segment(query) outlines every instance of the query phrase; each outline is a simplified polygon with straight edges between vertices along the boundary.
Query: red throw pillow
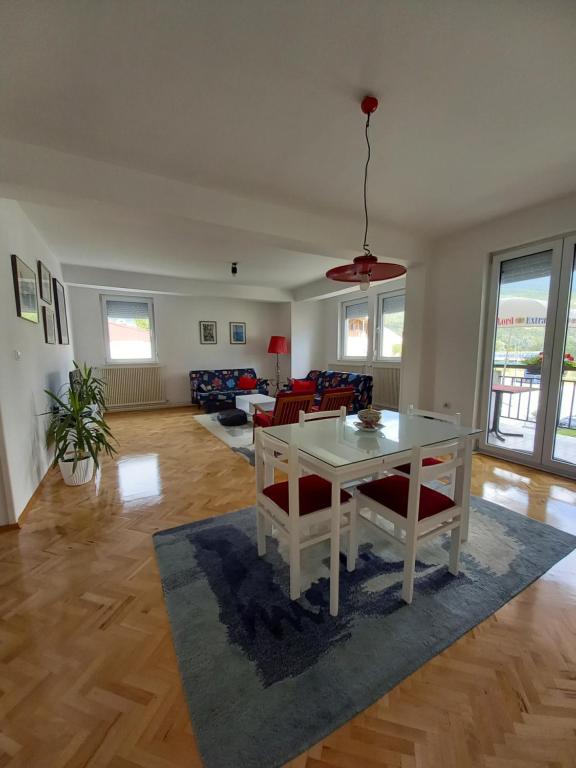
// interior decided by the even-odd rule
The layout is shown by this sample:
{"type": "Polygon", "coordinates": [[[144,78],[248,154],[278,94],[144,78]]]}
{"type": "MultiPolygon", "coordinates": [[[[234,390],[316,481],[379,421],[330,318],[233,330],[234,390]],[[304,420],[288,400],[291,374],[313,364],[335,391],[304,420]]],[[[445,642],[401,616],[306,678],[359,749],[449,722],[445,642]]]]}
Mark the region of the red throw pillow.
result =
{"type": "Polygon", "coordinates": [[[292,392],[302,394],[316,394],[316,382],[309,380],[302,380],[294,379],[292,383],[292,392]]]}
{"type": "Polygon", "coordinates": [[[247,375],[242,375],[238,380],[238,385],[239,389],[245,390],[249,390],[257,388],[257,379],[247,375]]]}

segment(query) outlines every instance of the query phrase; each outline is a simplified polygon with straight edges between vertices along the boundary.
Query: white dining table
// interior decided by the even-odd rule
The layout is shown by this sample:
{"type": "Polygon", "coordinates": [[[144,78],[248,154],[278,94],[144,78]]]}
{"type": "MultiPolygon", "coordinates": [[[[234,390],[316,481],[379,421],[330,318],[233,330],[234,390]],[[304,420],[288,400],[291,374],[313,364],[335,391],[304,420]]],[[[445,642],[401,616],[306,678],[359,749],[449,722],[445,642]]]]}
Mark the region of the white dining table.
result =
{"type": "Polygon", "coordinates": [[[410,461],[412,448],[423,447],[465,437],[465,451],[463,473],[464,497],[467,501],[462,522],[462,541],[468,538],[471,470],[473,442],[480,429],[463,426],[415,415],[383,410],[381,414],[381,429],[368,432],[357,429],[357,415],[348,416],[345,420],[334,418],[313,420],[298,424],[283,425],[263,428],[265,434],[277,440],[280,446],[294,444],[298,447],[299,461],[304,468],[319,475],[332,484],[331,503],[330,614],[337,615],[338,610],[339,554],[340,540],[340,491],[343,484],[371,476],[410,461]]]}

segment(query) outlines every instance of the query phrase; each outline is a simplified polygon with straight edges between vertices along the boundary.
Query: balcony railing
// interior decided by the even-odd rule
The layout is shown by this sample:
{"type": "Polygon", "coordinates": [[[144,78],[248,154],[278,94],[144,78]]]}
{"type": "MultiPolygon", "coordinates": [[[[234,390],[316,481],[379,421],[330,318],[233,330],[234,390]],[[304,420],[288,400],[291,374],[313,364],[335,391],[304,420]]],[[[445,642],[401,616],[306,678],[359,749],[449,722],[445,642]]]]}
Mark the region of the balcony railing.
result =
{"type": "MultiPolygon", "coordinates": [[[[538,409],[540,393],[540,376],[510,375],[503,375],[495,368],[498,378],[498,383],[506,385],[520,386],[529,390],[525,392],[516,394],[503,393],[501,412],[502,417],[529,423],[535,423],[538,409]]],[[[561,383],[560,408],[558,426],[566,428],[576,429],[576,381],[563,379],[561,383]]]]}

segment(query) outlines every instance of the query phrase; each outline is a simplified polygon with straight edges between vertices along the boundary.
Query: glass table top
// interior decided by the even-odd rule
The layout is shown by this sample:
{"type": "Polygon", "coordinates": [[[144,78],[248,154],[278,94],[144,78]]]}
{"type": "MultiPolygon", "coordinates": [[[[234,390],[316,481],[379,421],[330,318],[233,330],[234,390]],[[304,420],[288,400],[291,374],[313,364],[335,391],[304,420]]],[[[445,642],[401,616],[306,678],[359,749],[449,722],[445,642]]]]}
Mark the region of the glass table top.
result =
{"type": "Polygon", "coordinates": [[[358,429],[354,423],[359,421],[356,415],[348,416],[344,423],[338,418],[313,420],[302,424],[293,424],[264,428],[264,433],[287,444],[296,444],[301,451],[334,467],[339,467],[408,451],[415,447],[422,447],[449,440],[479,433],[479,429],[457,425],[424,417],[383,410],[381,420],[382,428],[373,432],[369,432],[358,429]]]}

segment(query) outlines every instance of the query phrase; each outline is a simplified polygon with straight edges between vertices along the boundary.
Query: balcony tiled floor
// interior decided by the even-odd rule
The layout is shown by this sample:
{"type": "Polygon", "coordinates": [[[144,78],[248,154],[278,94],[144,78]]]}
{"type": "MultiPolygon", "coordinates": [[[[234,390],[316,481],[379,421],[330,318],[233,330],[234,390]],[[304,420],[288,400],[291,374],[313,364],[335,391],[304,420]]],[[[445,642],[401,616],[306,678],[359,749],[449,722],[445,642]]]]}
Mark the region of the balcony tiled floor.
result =
{"type": "MultiPolygon", "coordinates": [[[[500,418],[500,430],[505,433],[514,433],[520,435],[516,437],[506,437],[504,443],[497,439],[493,434],[489,435],[489,444],[499,448],[512,450],[522,452],[531,452],[534,444],[534,431],[535,427],[534,423],[519,421],[514,419],[500,418]]],[[[557,435],[556,440],[554,458],[571,464],[576,464],[576,436],[557,435]]]]}

